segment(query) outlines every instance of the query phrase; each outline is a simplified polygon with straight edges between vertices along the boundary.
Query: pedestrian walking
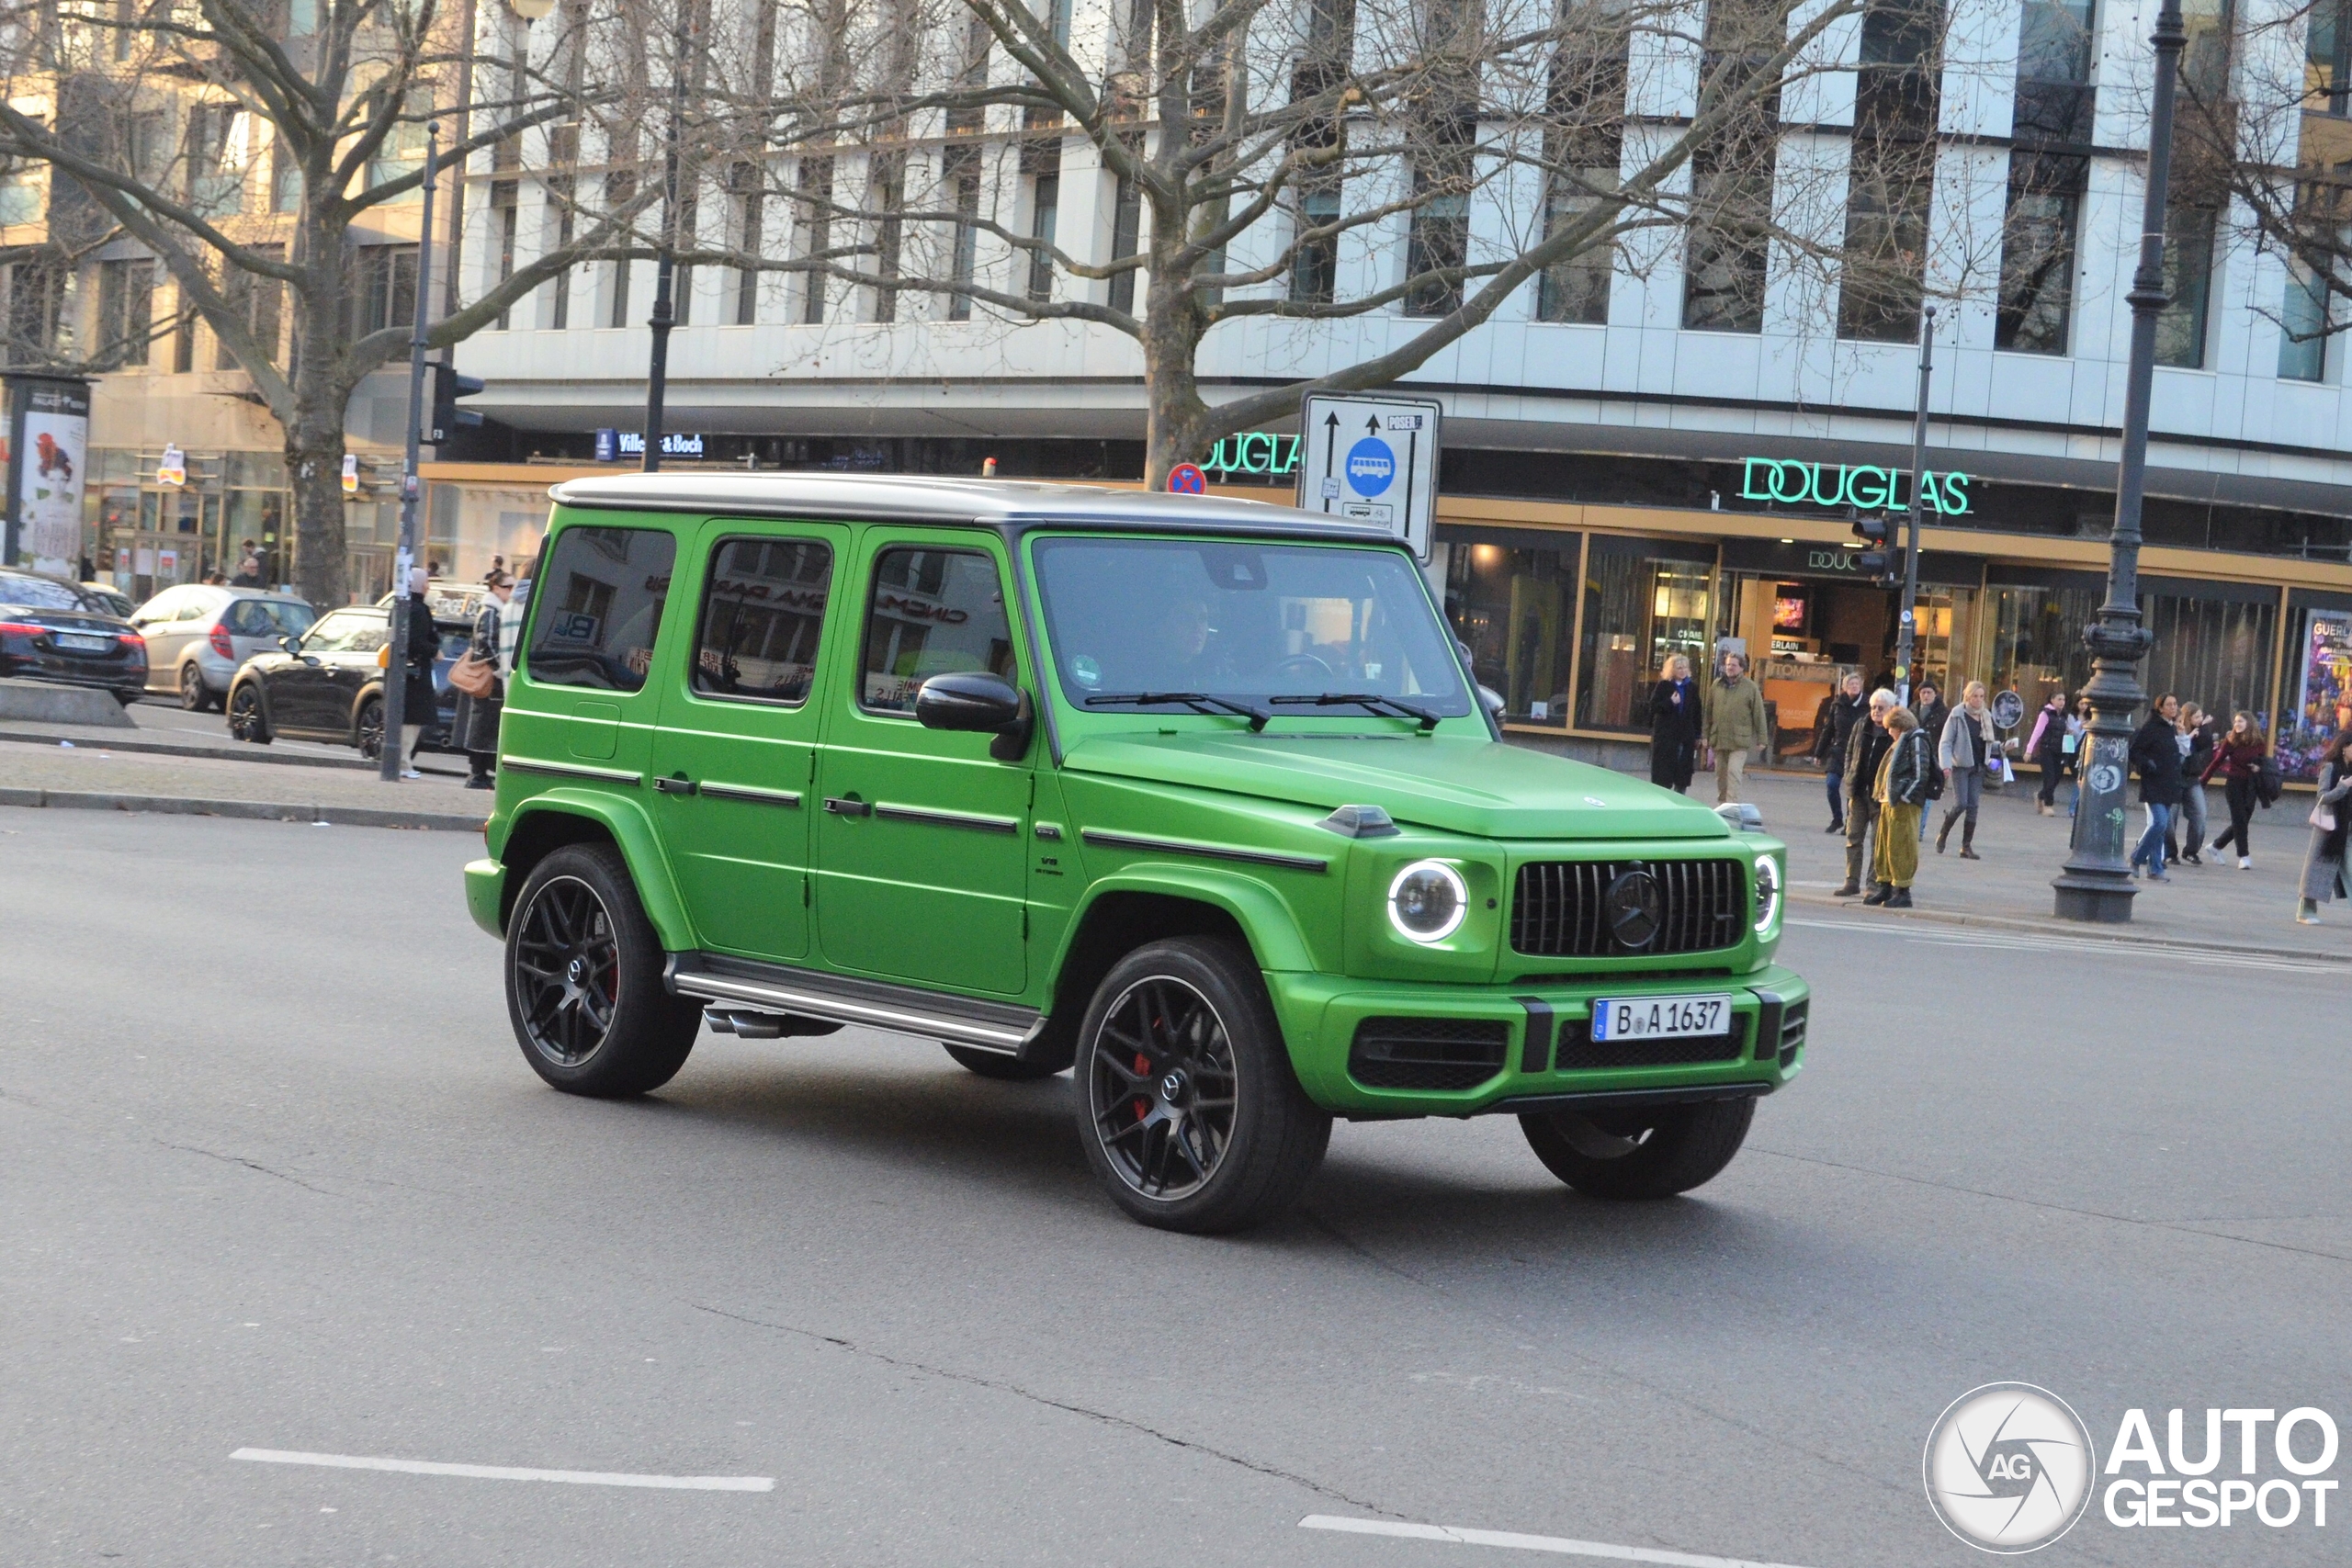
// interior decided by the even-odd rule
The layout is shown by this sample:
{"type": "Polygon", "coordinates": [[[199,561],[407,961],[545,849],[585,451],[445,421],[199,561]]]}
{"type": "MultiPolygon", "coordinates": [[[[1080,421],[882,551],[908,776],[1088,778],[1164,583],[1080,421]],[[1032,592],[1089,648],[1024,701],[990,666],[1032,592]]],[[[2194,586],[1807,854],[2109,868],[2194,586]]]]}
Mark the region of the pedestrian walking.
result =
{"type": "Polygon", "coordinates": [[[1651,777],[1654,784],[1686,793],[1694,776],[1701,728],[1701,698],[1687,656],[1676,654],[1668,657],[1648,700],[1651,727],[1651,777]]]}
{"type": "Polygon", "coordinates": [[[2192,703],[2183,705],[2180,723],[2183,793],[2177,826],[2182,837],[2179,862],[2202,867],[2201,852],[2208,831],[2208,801],[2203,780],[2215,754],[2220,737],[2216,727],[2200,707],[2192,703]]]}
{"type": "Polygon", "coordinates": [[[1919,821],[1933,773],[1933,753],[1916,713],[1897,705],[1886,720],[1891,742],[1878,770],[1873,792],[1880,815],[1874,863],[1876,888],[1863,902],[1893,908],[1913,908],[1911,889],[1918,864],[1919,821]]]}
{"type": "MultiPolygon", "coordinates": [[[[1927,800],[1942,800],[1950,784],[1939,761],[1939,739],[1951,710],[1933,681],[1923,676],[1915,693],[1914,706],[1929,755],[1931,772],[1927,800]]],[[[1924,841],[1926,813],[1924,802],[1919,822],[1919,838],[1924,841]]]]}
{"type": "Polygon", "coordinates": [[[1715,771],[1717,805],[1741,800],[1745,769],[1749,754],[1768,739],[1767,716],[1758,686],[1747,674],[1747,660],[1738,654],[1727,652],[1722,656],[1719,677],[1711,683],[1704,705],[1702,736],[1715,771]]]}
{"type": "Polygon", "coordinates": [[[2148,719],[2133,736],[2128,753],[2130,762],[2140,773],[2142,803],[2148,812],[2148,824],[2129,862],[2135,874],[2144,863],[2150,881],[2170,882],[2165,871],[2164,847],[2167,829],[2184,788],[2179,768],[2183,752],[2178,743],[2177,720],[2180,709],[2177,698],[2168,694],[2159,699],[2148,719]]]}
{"type": "Polygon", "coordinates": [[[480,694],[460,690],[454,728],[469,761],[468,789],[494,788],[492,770],[496,758],[504,685],[512,672],[514,649],[521,621],[519,607],[514,604],[513,578],[495,567],[485,576],[486,598],[476,618],[468,651],[470,659],[488,668],[489,684],[480,694]]]}
{"type": "Polygon", "coordinates": [[[1855,726],[1867,716],[1869,706],[1859,670],[1845,674],[1838,692],[1829,699],[1824,716],[1817,721],[1814,754],[1824,765],[1831,822],[1826,832],[1842,833],[1846,827],[1845,795],[1847,748],[1855,726]]]}
{"type": "Polygon", "coordinates": [[[2039,713],[2025,751],[2040,769],[2041,779],[2037,795],[2038,815],[2054,817],[2054,796],[2059,782],[2070,768],[2073,751],[2064,690],[2053,688],[2039,713]]]}
{"type": "Polygon", "coordinates": [[[1937,852],[1945,852],[1954,822],[1963,822],[1961,859],[1981,860],[1973,846],[1987,766],[1996,753],[1997,741],[1987,703],[1987,690],[1983,681],[1970,681],[1964,689],[1962,705],[1951,711],[1938,742],[1938,757],[1951,797],[1939,829],[1937,852]]]}
{"type": "MultiPolygon", "coordinates": [[[[424,750],[445,744],[447,738],[438,726],[438,698],[433,677],[439,652],[440,634],[424,597],[428,578],[424,568],[411,570],[411,593],[406,602],[408,665],[404,674],[403,725],[418,727],[401,776],[416,780],[424,775],[413,764],[424,750]]],[[[386,743],[398,747],[401,737],[387,737],[386,743]]]]}
{"type": "Polygon", "coordinates": [[[2301,924],[2319,924],[2318,903],[2352,896],[2352,880],[2346,876],[2347,829],[2352,829],[2352,728],[2340,729],[2321,752],[2316,802],[2310,815],[2312,832],[2301,879],[2296,919],[2301,924]]]}
{"type": "Polygon", "coordinates": [[[1851,728],[1843,771],[1848,784],[1846,820],[1846,881],[1834,892],[1836,897],[1861,897],[1864,872],[1871,863],[1871,846],[1878,808],[1874,791],[1878,770],[1893,738],[1885,727],[1890,715],[1900,707],[1894,692],[1882,687],[1870,694],[1863,716],[1851,728]]]}
{"type": "Polygon", "coordinates": [[[2267,749],[2262,729],[2250,714],[2242,709],[2233,716],[2231,728],[2217,745],[2199,782],[2220,773],[2230,817],[2229,826],[2213,840],[2212,849],[2217,855],[2234,842],[2239,870],[2250,870],[2250,825],[2258,797],[2260,777],[2267,749]]]}

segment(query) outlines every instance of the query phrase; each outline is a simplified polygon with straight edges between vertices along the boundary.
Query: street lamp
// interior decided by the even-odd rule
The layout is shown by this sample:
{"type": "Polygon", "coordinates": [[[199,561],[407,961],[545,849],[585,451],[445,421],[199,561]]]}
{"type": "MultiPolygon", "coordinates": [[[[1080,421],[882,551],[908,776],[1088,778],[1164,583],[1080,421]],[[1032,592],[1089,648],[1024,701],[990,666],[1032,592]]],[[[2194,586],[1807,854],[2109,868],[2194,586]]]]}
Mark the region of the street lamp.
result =
{"type": "Polygon", "coordinates": [[[2135,893],[2125,849],[2132,717],[2147,696],[2139,681],[2139,665],[2154,638],[2142,622],[2137,588],[2144,477],[2156,329],[2165,296],[2163,262],[2177,61],[2186,42],[2179,0],[2164,0],[2154,30],[2154,73],[2140,254],[2128,299],[2133,312],[2122,436],[2106,599],[2083,637],[2093,655],[2093,677],[2085,690],[2095,713],[2077,763],[2081,771],[2070,855],[2054,884],[2056,916],[2081,921],[2129,922],[2135,893]]]}
{"type": "Polygon", "coordinates": [[[1900,705],[1908,706],[1918,679],[1915,668],[1917,594],[1926,483],[1926,451],[1932,366],[1932,345],[1937,309],[1926,304],[1922,311],[1919,343],[1918,381],[1916,400],[1913,450],[1913,480],[1908,520],[1908,546],[1903,552],[1904,569],[1896,660],[1896,694],[1900,705]]]}
{"type": "Polygon", "coordinates": [[[673,295],[679,197],[681,121],[684,113],[686,88],[686,56],[689,34],[685,0],[678,0],[673,42],[673,73],[672,103],[665,134],[664,177],[662,215],[662,237],[657,258],[656,290],[649,323],[651,339],[641,468],[646,474],[659,471],[662,439],[669,340],[674,319],[673,295]]]}
{"type": "MultiPolygon", "coordinates": [[[[383,732],[379,743],[379,777],[384,782],[398,782],[402,771],[401,742],[409,642],[410,570],[417,553],[420,446],[425,353],[428,345],[429,279],[434,197],[437,175],[437,121],[428,121],[426,128],[418,261],[409,373],[409,389],[399,540],[394,558],[394,597],[390,612],[389,666],[386,671],[381,703],[383,732]]],[[[429,728],[433,716],[429,712],[423,720],[429,728]]]]}

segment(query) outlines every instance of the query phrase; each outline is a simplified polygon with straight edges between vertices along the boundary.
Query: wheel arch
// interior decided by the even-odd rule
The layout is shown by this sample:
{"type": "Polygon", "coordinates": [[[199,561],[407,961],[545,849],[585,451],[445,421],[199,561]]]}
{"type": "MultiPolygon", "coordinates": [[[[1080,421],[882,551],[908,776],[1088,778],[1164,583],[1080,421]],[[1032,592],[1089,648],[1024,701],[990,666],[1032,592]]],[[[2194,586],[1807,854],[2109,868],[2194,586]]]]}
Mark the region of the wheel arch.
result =
{"type": "Polygon", "coordinates": [[[537,863],[555,850],[572,844],[607,843],[620,852],[648,918],[668,952],[691,951],[695,945],[691,928],[650,822],[635,805],[586,790],[554,789],[523,802],[507,827],[497,854],[504,873],[499,908],[500,929],[504,931],[516,894],[537,863]]]}

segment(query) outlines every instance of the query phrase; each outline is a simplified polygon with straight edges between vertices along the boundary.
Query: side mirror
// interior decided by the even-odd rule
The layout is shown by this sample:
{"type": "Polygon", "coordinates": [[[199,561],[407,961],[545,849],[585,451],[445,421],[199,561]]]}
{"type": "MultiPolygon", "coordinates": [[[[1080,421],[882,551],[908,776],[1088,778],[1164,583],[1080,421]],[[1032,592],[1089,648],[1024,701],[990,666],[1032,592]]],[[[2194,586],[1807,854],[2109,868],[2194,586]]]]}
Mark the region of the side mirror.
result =
{"type": "Polygon", "coordinates": [[[996,675],[983,671],[957,671],[932,677],[916,693],[916,718],[923,727],[936,729],[995,734],[989,755],[999,761],[1016,761],[1026,751],[1034,721],[1034,711],[1026,694],[996,675]]]}
{"type": "Polygon", "coordinates": [[[1736,832],[1762,832],[1764,829],[1763,818],[1758,807],[1751,802],[1728,802],[1714,808],[1716,812],[1736,832]]]}
{"type": "Polygon", "coordinates": [[[300,637],[291,635],[283,635],[277,638],[279,646],[286,653],[299,655],[300,651],[300,637]]]}
{"type": "Polygon", "coordinates": [[[1482,683],[1476,687],[1480,703],[1489,714],[1499,719],[1508,705],[1503,694],[1482,683]]]}

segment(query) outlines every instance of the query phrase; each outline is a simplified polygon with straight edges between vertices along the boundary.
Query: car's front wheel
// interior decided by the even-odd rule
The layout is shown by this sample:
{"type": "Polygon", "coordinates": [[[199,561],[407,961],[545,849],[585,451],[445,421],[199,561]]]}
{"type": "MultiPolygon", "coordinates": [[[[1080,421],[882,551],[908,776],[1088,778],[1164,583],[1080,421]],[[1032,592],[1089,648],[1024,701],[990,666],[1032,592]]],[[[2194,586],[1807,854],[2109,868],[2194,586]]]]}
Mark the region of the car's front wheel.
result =
{"type": "Polygon", "coordinates": [[[355,744],[362,756],[371,761],[380,759],[384,730],[384,705],[381,696],[369,697],[359,709],[355,730],[355,744]]]}
{"type": "Polygon", "coordinates": [[[1295,1077],[1259,970],[1247,952],[1227,942],[1189,937],[1153,942],[1125,957],[1101,983],[1080,1029],[1074,1101],[1086,1157],[1114,1201],[1133,1218],[1153,1226],[1193,1233],[1230,1232],[1262,1223],[1294,1203],[1325,1154],[1332,1119],[1306,1097],[1295,1077]]]}
{"type": "Polygon", "coordinates": [[[256,744],[268,744],[272,738],[259,690],[254,682],[248,681],[234,686],[228,700],[227,709],[229,732],[235,739],[256,744]]]}
{"type": "Polygon", "coordinates": [[[1608,1200],[1650,1200],[1674,1196],[1705,1184],[1723,1170],[1740,1149],[1755,1111],[1753,1097],[1584,1115],[1567,1111],[1525,1114],[1520,1118],[1523,1133],[1539,1159],[1560,1179],[1585,1195],[1608,1200]]]}
{"type": "Polygon", "coordinates": [[[665,1084],[684,1064],[699,1029],[700,1007],[671,994],[662,984],[663,949],[638,898],[625,860],[608,844],[559,848],[533,869],[516,897],[506,932],[506,988],[511,1021],[526,1059],[548,1084],[570,1093],[607,1098],[643,1094],[665,1084]]]}

